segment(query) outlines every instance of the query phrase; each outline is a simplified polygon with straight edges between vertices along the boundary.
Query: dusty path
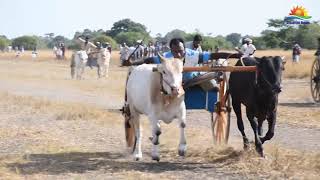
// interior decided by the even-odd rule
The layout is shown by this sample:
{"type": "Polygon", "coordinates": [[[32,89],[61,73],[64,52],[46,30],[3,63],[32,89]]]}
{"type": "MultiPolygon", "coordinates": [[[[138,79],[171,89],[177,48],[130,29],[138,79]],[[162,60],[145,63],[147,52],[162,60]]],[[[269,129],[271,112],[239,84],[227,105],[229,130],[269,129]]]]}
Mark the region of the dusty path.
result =
{"type": "MultiPolygon", "coordinates": [[[[13,94],[40,97],[58,101],[72,102],[85,103],[99,106],[104,109],[121,109],[122,101],[117,97],[111,96],[107,94],[103,96],[94,94],[79,90],[65,87],[56,89],[54,86],[39,86],[39,84],[34,84],[26,82],[11,82],[3,80],[0,80],[0,90],[9,92],[13,94]]],[[[292,148],[303,150],[320,150],[320,145],[318,142],[320,138],[320,126],[313,127],[307,124],[306,125],[296,124],[288,124],[281,121],[281,118],[291,118],[289,117],[279,117],[280,121],[276,126],[276,135],[272,142],[273,143],[277,143],[292,148]]],[[[283,96],[281,93],[279,111],[283,108],[287,108],[295,105],[298,112],[300,106],[303,108],[307,108],[311,111],[320,111],[320,106],[313,103],[311,97],[301,97],[297,96],[293,98],[289,96],[292,90],[299,91],[308,88],[308,83],[303,80],[285,80],[284,85],[283,96]]],[[[188,114],[188,123],[193,126],[195,125],[199,125],[210,128],[210,121],[209,116],[206,112],[190,111],[188,114]]],[[[237,129],[235,114],[232,112],[231,140],[234,138],[241,138],[237,129]]],[[[252,131],[246,120],[246,134],[253,139],[252,135],[252,131]]]]}
{"type": "MultiPolygon", "coordinates": [[[[131,156],[127,156],[125,149],[123,129],[122,123],[109,123],[102,120],[56,120],[53,115],[49,113],[33,111],[31,107],[3,101],[0,100],[0,165],[3,164],[11,171],[17,173],[21,177],[35,179],[71,179],[79,177],[86,179],[141,179],[159,178],[170,179],[184,179],[187,177],[194,179],[212,178],[217,179],[235,179],[244,178],[244,176],[235,172],[228,172],[222,167],[225,162],[217,163],[212,163],[200,161],[194,157],[190,157],[183,159],[176,156],[176,148],[168,145],[162,149],[162,157],[160,163],[155,163],[151,161],[150,154],[150,143],[148,139],[149,132],[146,129],[143,140],[144,146],[144,158],[142,162],[137,162],[133,161],[131,156]]],[[[15,178],[9,171],[10,176],[5,178],[15,178]]],[[[0,180],[3,175],[0,167],[0,180]]],[[[162,138],[169,139],[168,135],[162,138]]],[[[178,129],[172,128],[175,132],[178,129]]],[[[117,118],[121,117],[117,114],[117,118]]]]}

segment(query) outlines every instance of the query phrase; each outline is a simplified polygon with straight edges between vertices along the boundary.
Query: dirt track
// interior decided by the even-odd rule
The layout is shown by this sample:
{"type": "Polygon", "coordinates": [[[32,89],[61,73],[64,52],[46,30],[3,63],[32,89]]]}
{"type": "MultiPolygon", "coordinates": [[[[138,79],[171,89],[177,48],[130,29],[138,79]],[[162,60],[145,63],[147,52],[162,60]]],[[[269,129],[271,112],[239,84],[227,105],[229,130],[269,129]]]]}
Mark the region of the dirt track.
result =
{"type": "MultiPolygon", "coordinates": [[[[104,109],[113,110],[121,109],[122,104],[122,100],[109,95],[103,97],[93,94],[69,88],[63,88],[55,89],[55,87],[42,87],[37,84],[30,84],[27,82],[21,82],[17,83],[0,80],[1,85],[0,90],[9,92],[13,94],[46,98],[52,100],[70,102],[87,103],[99,106],[104,109]]],[[[310,128],[313,126],[308,124],[302,125],[298,125],[282,123],[280,119],[280,123],[277,123],[275,140],[274,138],[272,143],[276,143],[301,150],[320,150],[320,145],[317,141],[320,139],[320,127],[310,128]]],[[[320,109],[319,105],[313,103],[311,97],[290,97],[289,95],[280,95],[279,111],[283,108],[298,107],[295,109],[306,108],[310,111],[319,111],[320,109]]],[[[209,116],[206,112],[192,111],[188,111],[188,124],[193,126],[196,125],[210,128],[210,121],[209,116]]],[[[308,83],[306,79],[300,80],[292,80],[288,79],[283,82],[283,93],[290,94],[295,92],[290,92],[309,88],[308,83]]],[[[237,130],[235,114],[233,112],[232,115],[231,138],[240,138],[238,130],[237,130]]],[[[251,129],[246,120],[246,134],[253,139],[251,129]]],[[[303,114],[307,112],[299,112],[303,114]]],[[[93,79],[93,81],[99,81],[94,79],[93,79]]],[[[288,118],[287,116],[282,118],[288,118]]]]}
{"type": "MultiPolygon", "coordinates": [[[[33,113],[28,107],[16,105],[7,106],[8,102],[0,100],[0,126],[1,136],[0,143],[1,147],[0,152],[1,159],[10,158],[17,155],[24,156],[23,162],[11,160],[5,166],[23,177],[42,179],[68,179],[78,177],[89,179],[121,178],[128,179],[144,178],[203,179],[227,179],[252,178],[256,176],[229,171],[224,167],[230,162],[226,159],[216,163],[206,162],[196,156],[192,156],[182,159],[176,156],[176,147],[165,145],[161,152],[162,158],[160,163],[151,162],[149,154],[150,144],[147,139],[149,133],[147,129],[144,134],[144,161],[136,162],[126,155],[123,131],[121,123],[111,124],[87,120],[80,121],[60,120],[55,120],[49,112],[33,113]]],[[[110,83],[111,80],[97,80],[92,74],[83,81],[68,85],[71,80],[67,77],[67,73],[55,75],[52,81],[44,77],[38,79],[33,77],[35,72],[24,71],[10,72],[12,76],[0,77],[0,92],[7,92],[11,95],[28,96],[66,103],[71,103],[89,104],[105,110],[115,110],[120,108],[122,104],[122,93],[114,94],[97,89],[92,90],[85,87],[93,84],[99,84],[110,83]],[[19,73],[26,73],[23,78],[19,73]]],[[[277,124],[275,138],[266,144],[276,144],[291,149],[296,149],[302,151],[312,151],[319,152],[320,146],[319,142],[320,132],[319,119],[307,119],[320,117],[319,114],[313,115],[314,112],[320,112],[320,106],[313,103],[310,97],[303,92],[309,89],[307,79],[297,80],[287,80],[283,82],[284,88],[280,97],[279,114],[279,120],[277,124]]],[[[197,142],[188,142],[191,151],[201,144],[201,149],[205,149],[211,146],[209,117],[206,111],[188,111],[188,127],[190,127],[189,136],[198,135],[197,142]]],[[[241,138],[235,123],[235,118],[233,113],[230,142],[235,149],[241,149],[241,138]]],[[[6,73],[5,65],[13,66],[12,62],[3,61],[0,68],[0,72],[6,73]]],[[[246,124],[247,135],[252,138],[251,128],[246,124]]],[[[112,81],[112,85],[117,84],[121,86],[121,78],[112,81]]],[[[31,62],[23,62],[18,69],[29,64],[31,62]]],[[[175,127],[168,130],[169,134],[175,132],[175,127]]],[[[50,68],[59,72],[68,69],[57,70],[55,66],[50,68]]],[[[230,153],[230,157],[239,156],[239,154],[230,153]]],[[[113,67],[112,71],[118,71],[120,68],[113,67]]],[[[261,178],[270,177],[262,174],[261,178]]],[[[122,116],[117,115],[120,121],[122,116]]],[[[39,72],[45,73],[46,69],[39,72]]],[[[39,64],[40,68],[44,66],[39,64]]]]}

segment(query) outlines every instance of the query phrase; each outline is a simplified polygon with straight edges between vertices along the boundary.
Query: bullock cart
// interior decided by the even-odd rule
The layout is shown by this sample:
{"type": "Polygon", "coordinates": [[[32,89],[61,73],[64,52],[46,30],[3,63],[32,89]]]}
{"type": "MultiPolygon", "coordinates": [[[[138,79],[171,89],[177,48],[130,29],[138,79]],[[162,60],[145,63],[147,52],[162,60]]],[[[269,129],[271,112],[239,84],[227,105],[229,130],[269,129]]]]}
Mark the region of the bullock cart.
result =
{"type": "MultiPolygon", "coordinates": [[[[228,72],[256,72],[256,66],[228,66],[216,65],[210,64],[212,65],[208,65],[200,67],[184,67],[184,72],[209,72],[204,74],[205,76],[211,72],[215,75],[210,77],[217,82],[219,88],[207,91],[199,86],[193,86],[185,88],[185,101],[187,109],[204,109],[210,112],[211,116],[211,125],[214,144],[215,143],[219,144],[228,142],[230,125],[231,111],[230,100],[228,92],[228,72]]],[[[224,60],[227,61],[228,59],[224,60]]]]}
{"type": "Polygon", "coordinates": [[[320,101],[320,56],[317,56],[312,65],[311,72],[311,84],[310,82],[311,89],[311,93],[313,98],[315,102],[319,103],[320,101]]]}

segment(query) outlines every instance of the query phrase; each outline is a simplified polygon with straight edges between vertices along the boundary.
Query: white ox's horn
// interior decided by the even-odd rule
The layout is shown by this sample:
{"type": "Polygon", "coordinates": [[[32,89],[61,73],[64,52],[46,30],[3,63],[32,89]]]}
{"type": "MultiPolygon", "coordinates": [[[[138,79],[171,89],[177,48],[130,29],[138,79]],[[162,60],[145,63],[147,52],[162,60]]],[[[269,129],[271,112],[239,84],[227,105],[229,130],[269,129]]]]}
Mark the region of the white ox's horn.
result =
{"type": "Polygon", "coordinates": [[[167,59],[161,55],[162,54],[158,52],[158,56],[160,57],[160,61],[161,63],[165,61],[167,59]]]}
{"type": "Polygon", "coordinates": [[[282,56],[281,59],[282,59],[282,63],[285,64],[286,62],[285,56],[282,56]]]}

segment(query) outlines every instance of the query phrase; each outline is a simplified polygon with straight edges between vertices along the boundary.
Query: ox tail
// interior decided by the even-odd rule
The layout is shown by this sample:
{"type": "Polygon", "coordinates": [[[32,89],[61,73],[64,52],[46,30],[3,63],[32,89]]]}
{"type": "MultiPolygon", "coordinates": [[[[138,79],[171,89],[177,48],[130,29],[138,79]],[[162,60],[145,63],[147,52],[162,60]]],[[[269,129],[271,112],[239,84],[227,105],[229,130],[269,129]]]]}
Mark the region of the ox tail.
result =
{"type": "Polygon", "coordinates": [[[211,121],[212,121],[212,130],[215,144],[227,144],[229,136],[230,126],[230,115],[231,111],[230,102],[229,94],[230,96],[230,91],[228,88],[227,90],[224,97],[221,100],[221,102],[217,103],[215,108],[215,112],[213,113],[211,121]]]}
{"type": "Polygon", "coordinates": [[[75,55],[73,52],[71,59],[70,67],[71,69],[71,78],[73,79],[75,76],[75,55]]]}
{"type": "Polygon", "coordinates": [[[129,105],[127,101],[127,83],[130,75],[133,69],[134,68],[129,68],[129,69],[126,81],[125,96],[125,103],[121,111],[124,116],[125,120],[124,127],[125,125],[125,135],[126,139],[127,147],[132,150],[132,154],[135,150],[136,146],[136,139],[137,141],[135,134],[135,130],[133,125],[132,118],[130,111],[130,109],[129,105]]]}
{"type": "Polygon", "coordinates": [[[125,129],[125,135],[127,147],[130,149],[130,150],[132,154],[135,150],[136,146],[136,139],[137,141],[135,134],[135,130],[133,126],[133,124],[131,120],[130,115],[129,117],[125,115],[125,125],[124,123],[125,129]]]}

